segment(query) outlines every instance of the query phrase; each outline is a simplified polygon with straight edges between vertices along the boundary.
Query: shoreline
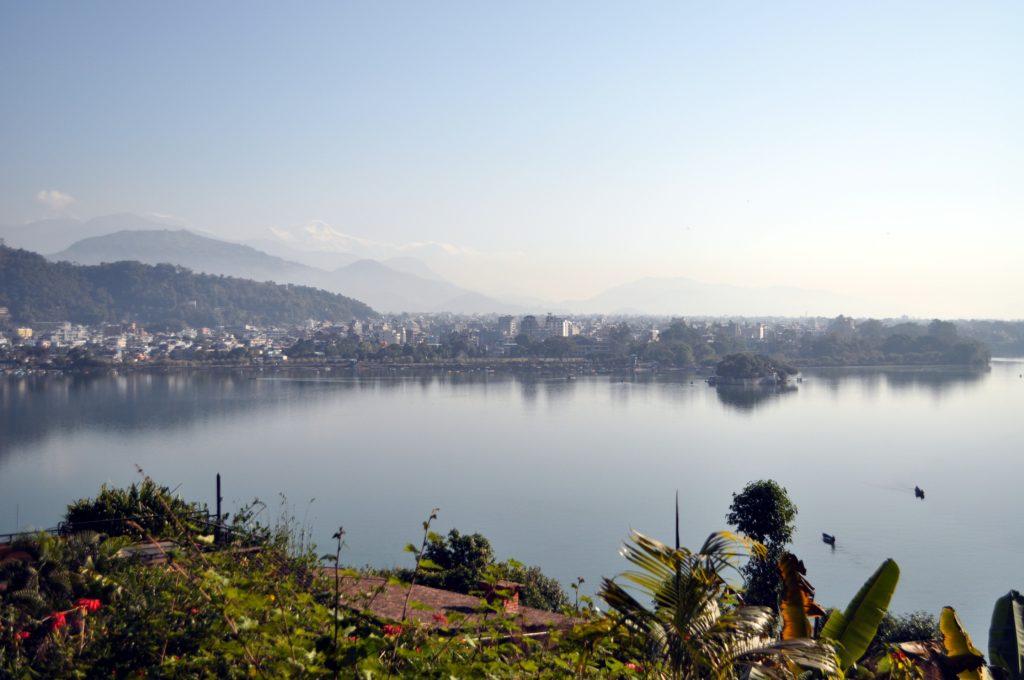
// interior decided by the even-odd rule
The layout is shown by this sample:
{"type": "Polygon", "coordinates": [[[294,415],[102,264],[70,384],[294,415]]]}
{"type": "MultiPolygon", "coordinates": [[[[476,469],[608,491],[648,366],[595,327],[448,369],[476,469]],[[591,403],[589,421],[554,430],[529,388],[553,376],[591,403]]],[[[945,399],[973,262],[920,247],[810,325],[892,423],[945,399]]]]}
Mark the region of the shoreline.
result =
{"type": "MultiPolygon", "coordinates": [[[[471,360],[416,363],[385,363],[354,361],[283,362],[270,364],[200,362],[145,364],[141,363],[93,366],[88,367],[8,366],[0,368],[0,377],[17,377],[68,375],[89,375],[142,373],[159,374],[194,372],[233,372],[274,373],[294,371],[332,372],[364,376],[427,373],[513,373],[543,375],[557,375],[568,378],[598,375],[691,375],[706,379],[715,377],[713,367],[697,366],[684,367],[599,363],[589,359],[497,358],[471,360]]],[[[896,364],[892,363],[870,364],[794,364],[800,370],[957,370],[977,372],[991,371],[991,363],[1024,361],[1024,357],[995,357],[987,364],[896,364]]],[[[737,386],[762,386],[758,381],[717,378],[718,384],[737,386]]]]}

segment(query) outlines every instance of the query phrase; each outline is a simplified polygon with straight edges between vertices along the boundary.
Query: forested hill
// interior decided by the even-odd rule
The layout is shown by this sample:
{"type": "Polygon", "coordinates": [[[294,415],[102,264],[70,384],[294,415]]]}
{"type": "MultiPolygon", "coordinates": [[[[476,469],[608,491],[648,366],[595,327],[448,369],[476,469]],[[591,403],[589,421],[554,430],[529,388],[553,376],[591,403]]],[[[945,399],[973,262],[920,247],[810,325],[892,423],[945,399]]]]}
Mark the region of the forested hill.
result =
{"type": "Polygon", "coordinates": [[[355,318],[363,319],[376,314],[370,307],[354,299],[309,287],[256,282],[237,278],[200,274],[172,265],[149,265],[128,261],[90,266],[79,266],[64,262],[52,263],[36,253],[0,246],[0,306],[8,307],[12,317],[19,322],[48,321],[70,321],[78,323],[112,322],[129,320],[153,324],[179,323],[197,326],[300,323],[309,319],[346,321],[355,318]]]}

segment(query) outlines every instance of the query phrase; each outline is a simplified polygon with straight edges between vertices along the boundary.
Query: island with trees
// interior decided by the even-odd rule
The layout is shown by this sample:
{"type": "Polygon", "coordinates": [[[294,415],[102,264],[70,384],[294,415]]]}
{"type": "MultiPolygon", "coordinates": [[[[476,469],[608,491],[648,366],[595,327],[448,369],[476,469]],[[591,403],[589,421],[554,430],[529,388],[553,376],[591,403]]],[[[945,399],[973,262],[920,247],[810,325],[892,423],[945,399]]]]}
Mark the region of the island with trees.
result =
{"type": "Polygon", "coordinates": [[[779,360],[763,355],[743,352],[728,355],[715,365],[715,373],[709,380],[712,384],[754,386],[773,386],[784,385],[790,378],[799,372],[796,368],[779,360]]]}

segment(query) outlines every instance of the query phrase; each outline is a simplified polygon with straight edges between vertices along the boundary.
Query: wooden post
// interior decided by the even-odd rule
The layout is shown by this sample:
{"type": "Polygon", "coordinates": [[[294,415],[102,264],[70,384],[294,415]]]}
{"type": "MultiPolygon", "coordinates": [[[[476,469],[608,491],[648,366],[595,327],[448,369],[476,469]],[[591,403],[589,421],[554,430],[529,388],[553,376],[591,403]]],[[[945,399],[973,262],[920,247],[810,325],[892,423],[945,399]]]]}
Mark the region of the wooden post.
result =
{"type": "Polygon", "coordinates": [[[215,542],[219,543],[221,538],[222,510],[221,479],[220,473],[216,473],[216,515],[215,538],[215,542]]]}

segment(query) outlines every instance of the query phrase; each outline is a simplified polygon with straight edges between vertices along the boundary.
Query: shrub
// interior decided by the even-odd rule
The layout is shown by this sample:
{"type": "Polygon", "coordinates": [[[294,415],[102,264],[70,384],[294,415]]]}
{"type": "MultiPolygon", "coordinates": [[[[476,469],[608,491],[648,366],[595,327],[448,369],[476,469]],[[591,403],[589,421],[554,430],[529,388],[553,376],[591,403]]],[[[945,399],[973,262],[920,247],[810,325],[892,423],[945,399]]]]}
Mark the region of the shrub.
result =
{"type": "Polygon", "coordinates": [[[544,574],[538,566],[526,566],[514,560],[507,560],[493,565],[490,576],[498,580],[504,580],[516,582],[522,584],[520,592],[520,603],[525,606],[551,611],[560,611],[569,606],[569,600],[565,591],[557,580],[544,574]]]}
{"type": "Polygon", "coordinates": [[[873,644],[877,646],[894,643],[916,641],[941,640],[942,638],[937,619],[927,612],[918,611],[895,615],[887,611],[879,627],[873,644]]]}
{"type": "MultiPolygon", "coordinates": [[[[488,580],[505,580],[519,583],[523,586],[520,592],[520,603],[526,606],[552,611],[560,611],[570,603],[568,597],[558,580],[543,574],[540,567],[524,565],[515,560],[495,561],[493,550],[489,540],[479,533],[463,534],[453,528],[446,537],[436,534],[430,534],[423,556],[439,568],[422,571],[417,577],[417,584],[468,594],[479,592],[482,583],[488,580]]],[[[408,569],[384,570],[374,569],[374,573],[395,577],[405,581],[411,580],[412,571],[408,569]]]]}
{"type": "Polygon", "coordinates": [[[85,530],[95,531],[113,536],[122,535],[138,536],[146,534],[157,537],[163,536],[174,528],[175,520],[182,522],[199,519],[205,522],[208,512],[206,504],[189,503],[173,495],[167,487],[159,486],[147,477],[140,485],[133,484],[127,489],[102,486],[99,494],[94,499],[81,499],[68,506],[65,517],[64,533],[73,533],[85,530]]]}

